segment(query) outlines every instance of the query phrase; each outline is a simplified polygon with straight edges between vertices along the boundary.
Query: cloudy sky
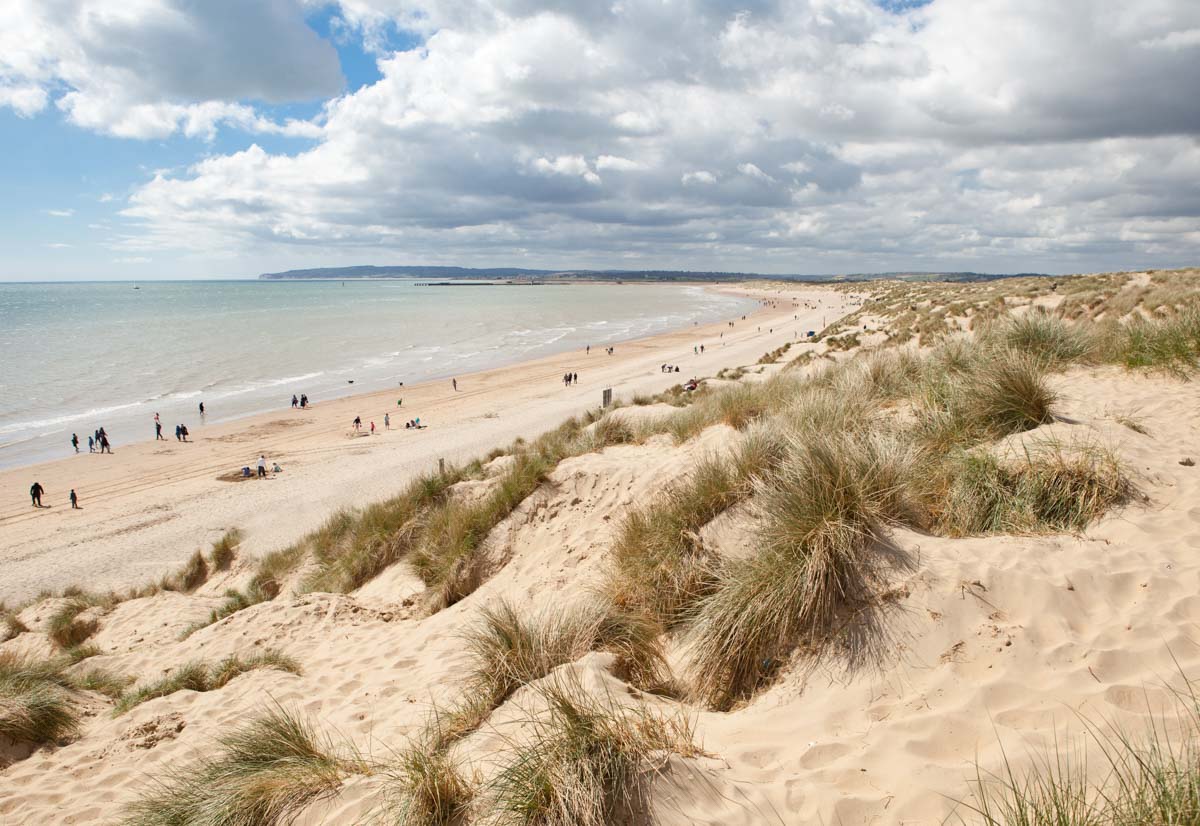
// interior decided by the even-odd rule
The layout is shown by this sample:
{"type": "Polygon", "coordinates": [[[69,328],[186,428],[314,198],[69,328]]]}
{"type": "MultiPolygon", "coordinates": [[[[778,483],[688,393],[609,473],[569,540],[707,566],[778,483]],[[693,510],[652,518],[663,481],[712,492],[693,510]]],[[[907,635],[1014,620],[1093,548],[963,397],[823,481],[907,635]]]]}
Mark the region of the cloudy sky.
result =
{"type": "Polygon", "coordinates": [[[1200,263],[1200,2],[1193,0],[432,0],[4,0],[0,5],[0,279],[252,276],[264,270],[363,263],[432,263],[486,266],[655,268],[820,273],[915,269],[1070,272],[1200,263]]]}

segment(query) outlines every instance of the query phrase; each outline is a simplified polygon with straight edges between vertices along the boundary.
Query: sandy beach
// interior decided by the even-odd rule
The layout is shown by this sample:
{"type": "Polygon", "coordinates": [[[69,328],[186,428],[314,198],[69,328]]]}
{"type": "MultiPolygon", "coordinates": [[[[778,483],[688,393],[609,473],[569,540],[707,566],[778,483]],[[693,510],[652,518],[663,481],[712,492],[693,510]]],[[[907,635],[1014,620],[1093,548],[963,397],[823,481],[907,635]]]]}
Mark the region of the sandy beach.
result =
{"type": "Polygon", "coordinates": [[[167,442],[146,441],[116,448],[113,455],[73,455],[57,461],[0,472],[0,600],[19,601],[45,590],[83,583],[93,589],[120,588],[159,576],[233,527],[243,530],[248,550],[261,555],[288,545],[326,520],[336,509],[367,504],[396,493],[413,474],[435,467],[439,458],[451,463],[471,460],[517,437],[529,438],[584,410],[599,406],[603,389],[611,387],[616,398],[656,393],[693,376],[712,376],[722,368],[754,363],[759,357],[845,314],[855,300],[846,293],[825,289],[776,291],[714,286],[762,300],[779,300],[779,306],[762,306],[748,320],[700,326],[616,345],[615,354],[574,352],[459,377],[457,393],[447,379],[329,401],[316,400],[308,410],[291,410],[282,396],[280,411],[216,425],[194,427],[188,444],[178,443],[166,426],[167,442]],[[265,481],[238,479],[235,475],[262,455],[285,471],[265,481]],[[31,508],[28,491],[35,479],[46,489],[44,510],[31,508]],[[376,435],[356,435],[350,422],[357,416],[376,425],[376,435]],[[560,378],[567,370],[579,373],[579,384],[565,388],[560,378]],[[425,429],[405,431],[404,421],[419,416],[425,429]],[[82,509],[72,511],[66,495],[74,488],[82,509]],[[681,366],[681,373],[667,375],[659,369],[664,362],[681,366]],[[383,414],[391,414],[391,431],[384,431],[383,414]],[[692,353],[702,343],[704,355],[692,353]]]}

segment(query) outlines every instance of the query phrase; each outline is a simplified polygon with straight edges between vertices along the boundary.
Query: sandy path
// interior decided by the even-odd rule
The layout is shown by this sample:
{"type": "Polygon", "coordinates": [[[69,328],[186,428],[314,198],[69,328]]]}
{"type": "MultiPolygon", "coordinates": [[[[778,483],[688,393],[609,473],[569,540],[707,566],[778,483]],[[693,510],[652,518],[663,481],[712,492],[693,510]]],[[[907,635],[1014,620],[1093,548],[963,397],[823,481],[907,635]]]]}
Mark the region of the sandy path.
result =
{"type": "Polygon", "coordinates": [[[570,416],[599,405],[602,389],[611,387],[617,397],[658,392],[692,375],[712,375],[723,367],[754,364],[761,355],[851,310],[852,296],[817,288],[782,293],[741,289],[733,291],[780,300],[777,307],[764,307],[731,329],[723,322],[618,344],[615,354],[573,352],[459,377],[458,393],[444,380],[320,403],[306,411],[288,409],[193,430],[193,443],[151,441],[120,447],[113,456],[84,454],[53,462],[0,472],[0,600],[19,601],[43,589],[78,584],[97,589],[126,586],[161,575],[232,526],[245,531],[247,549],[258,555],[287,545],[323,522],[336,508],[366,504],[397,492],[413,474],[436,466],[437,460],[467,461],[519,436],[532,437],[570,416]],[[261,452],[286,470],[268,481],[222,481],[217,478],[254,463],[261,452]],[[36,510],[29,506],[28,488],[36,478],[46,489],[47,508],[36,510]],[[357,415],[380,428],[374,437],[355,437],[349,423],[357,415]],[[564,389],[560,378],[568,369],[580,373],[579,385],[564,389]],[[402,421],[418,415],[428,429],[405,432],[402,421]],[[83,510],[71,511],[66,492],[76,489],[83,510]],[[659,371],[662,363],[679,364],[684,372],[670,376],[659,371]],[[382,431],[384,412],[392,414],[392,432],[382,431]],[[694,356],[692,346],[704,343],[707,353],[694,356]]]}

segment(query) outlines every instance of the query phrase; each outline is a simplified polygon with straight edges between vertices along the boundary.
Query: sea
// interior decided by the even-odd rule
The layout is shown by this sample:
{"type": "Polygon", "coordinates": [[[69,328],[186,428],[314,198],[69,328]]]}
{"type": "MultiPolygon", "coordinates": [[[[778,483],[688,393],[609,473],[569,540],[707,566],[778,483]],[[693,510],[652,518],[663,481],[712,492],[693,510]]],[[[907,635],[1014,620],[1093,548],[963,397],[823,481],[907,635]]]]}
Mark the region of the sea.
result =
{"type": "Polygon", "coordinates": [[[197,434],[199,402],[205,402],[207,425],[290,406],[291,395],[306,394],[312,402],[472,372],[574,349],[602,347],[625,340],[738,316],[752,310],[755,301],[711,292],[694,284],[432,285],[407,280],[263,281],[0,283],[0,467],[14,467],[70,455],[70,436],[76,432],[85,451],[87,435],[103,425],[113,447],[153,438],[153,414],[159,413],[168,438],[180,422],[197,434]]]}

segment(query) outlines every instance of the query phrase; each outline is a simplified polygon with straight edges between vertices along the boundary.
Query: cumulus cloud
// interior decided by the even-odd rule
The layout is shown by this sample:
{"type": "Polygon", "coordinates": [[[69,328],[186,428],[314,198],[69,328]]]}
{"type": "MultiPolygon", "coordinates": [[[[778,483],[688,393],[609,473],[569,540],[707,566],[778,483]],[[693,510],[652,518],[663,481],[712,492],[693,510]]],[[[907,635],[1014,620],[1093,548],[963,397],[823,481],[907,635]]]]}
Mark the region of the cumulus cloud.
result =
{"type": "Polygon", "coordinates": [[[256,114],[243,100],[270,103],[323,99],[340,92],[342,80],[335,50],[305,24],[299,0],[209,0],[199,3],[182,0],[7,0],[0,8],[0,106],[10,106],[21,116],[33,116],[53,102],[78,126],[122,137],[139,138],[165,137],[179,130],[188,135],[210,137],[218,124],[227,123],[248,131],[317,136],[316,126],[293,121],[277,124],[256,114]]]}
{"type": "MultiPolygon", "coordinates": [[[[132,193],[125,213],[143,228],[122,242],[132,250],[191,245],[287,256],[353,256],[356,250],[386,251],[407,260],[605,265],[620,259],[631,265],[806,271],[931,268],[1064,270],[1192,261],[1199,249],[1200,106],[1200,5],[1188,0],[1152,0],[1123,9],[1082,0],[934,0],[926,5],[853,0],[624,0],[340,0],[344,25],[378,49],[381,80],[328,102],[316,146],[289,155],[255,147],[201,161],[185,171],[159,174],[132,193]],[[405,28],[420,40],[413,49],[388,53],[378,32],[405,28]]],[[[155,107],[142,126],[135,110],[123,110],[134,134],[171,128],[202,133],[226,119],[266,132],[237,102],[213,99],[195,118],[155,107]]],[[[85,110],[65,103],[74,118],[91,123],[85,110]]],[[[96,122],[124,122],[104,113],[96,122]]]]}
{"type": "Polygon", "coordinates": [[[74,213],[74,209],[47,209],[43,211],[48,215],[55,217],[71,217],[74,213]]]}

